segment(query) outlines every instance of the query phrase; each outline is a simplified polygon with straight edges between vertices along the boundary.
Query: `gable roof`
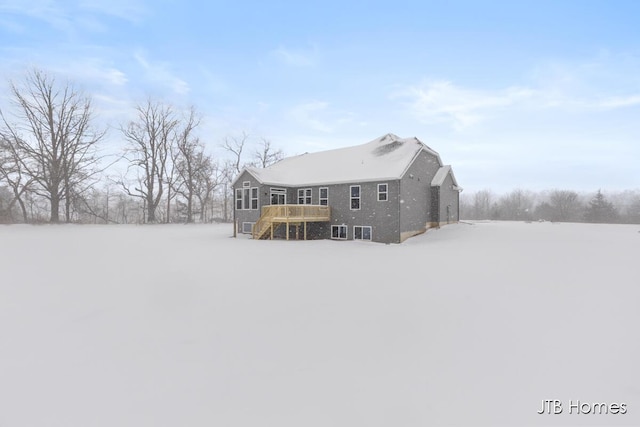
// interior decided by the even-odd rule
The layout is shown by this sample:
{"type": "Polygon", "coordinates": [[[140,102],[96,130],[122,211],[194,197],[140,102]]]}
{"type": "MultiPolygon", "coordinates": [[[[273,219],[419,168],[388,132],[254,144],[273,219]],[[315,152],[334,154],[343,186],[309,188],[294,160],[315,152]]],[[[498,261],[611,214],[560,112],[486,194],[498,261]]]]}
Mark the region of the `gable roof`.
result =
{"type": "Polygon", "coordinates": [[[447,176],[450,174],[453,182],[454,190],[462,191],[462,188],[458,186],[457,182],[452,169],[450,165],[445,165],[440,167],[434,176],[431,182],[431,186],[442,186],[447,176]]]}
{"type": "Polygon", "coordinates": [[[417,155],[423,150],[435,156],[442,166],[439,154],[415,138],[400,138],[393,134],[388,134],[361,145],[295,156],[286,158],[269,167],[263,169],[251,167],[244,168],[262,183],[287,186],[301,186],[324,185],[340,183],[398,179],[402,177],[417,155]]]}

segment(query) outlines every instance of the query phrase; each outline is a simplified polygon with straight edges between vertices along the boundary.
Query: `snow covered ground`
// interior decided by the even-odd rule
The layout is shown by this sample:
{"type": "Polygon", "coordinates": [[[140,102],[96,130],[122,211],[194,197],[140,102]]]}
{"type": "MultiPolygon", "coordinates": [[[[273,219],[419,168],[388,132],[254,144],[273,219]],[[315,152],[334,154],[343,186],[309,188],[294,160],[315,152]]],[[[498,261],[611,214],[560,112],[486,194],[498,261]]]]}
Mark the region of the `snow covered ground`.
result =
{"type": "Polygon", "coordinates": [[[229,226],[0,226],[0,427],[177,426],[293,426],[566,425],[640,425],[640,226],[492,222],[446,226],[398,245],[335,241],[292,242],[231,239],[229,226]],[[570,401],[626,404],[626,415],[569,414],[570,401]],[[537,415],[544,399],[560,399],[564,410],[560,415],[537,415]]]}

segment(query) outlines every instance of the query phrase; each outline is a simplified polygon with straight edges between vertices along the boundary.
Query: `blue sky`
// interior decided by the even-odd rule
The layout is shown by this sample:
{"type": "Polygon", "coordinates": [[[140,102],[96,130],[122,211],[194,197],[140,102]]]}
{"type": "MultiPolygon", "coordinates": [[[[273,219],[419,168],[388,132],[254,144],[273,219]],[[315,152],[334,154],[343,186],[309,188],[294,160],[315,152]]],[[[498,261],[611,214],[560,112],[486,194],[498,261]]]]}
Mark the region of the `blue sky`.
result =
{"type": "MultiPolygon", "coordinates": [[[[500,192],[515,188],[540,189],[567,188],[584,191],[600,189],[640,189],[640,1],[545,1],[455,2],[273,1],[268,2],[136,0],[84,1],[0,0],[0,106],[7,108],[7,79],[17,79],[33,65],[74,81],[93,97],[100,120],[114,127],[131,117],[133,105],[149,96],[183,107],[194,104],[203,115],[201,137],[213,152],[222,157],[219,145],[223,137],[248,132],[254,142],[265,136],[289,155],[363,143],[390,132],[403,137],[416,136],[441,154],[444,163],[452,164],[460,185],[470,192],[488,187],[500,192]]],[[[115,148],[120,144],[120,135],[114,130],[107,141],[115,148]]]]}

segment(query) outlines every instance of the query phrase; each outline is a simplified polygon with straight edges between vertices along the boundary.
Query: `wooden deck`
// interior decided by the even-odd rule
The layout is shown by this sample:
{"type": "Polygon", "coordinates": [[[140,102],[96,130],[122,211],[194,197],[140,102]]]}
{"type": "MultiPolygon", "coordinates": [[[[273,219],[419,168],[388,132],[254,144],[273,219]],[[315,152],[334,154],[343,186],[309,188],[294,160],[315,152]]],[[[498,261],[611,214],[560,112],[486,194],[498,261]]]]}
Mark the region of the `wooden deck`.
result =
{"type": "Polygon", "coordinates": [[[260,219],[254,224],[253,235],[254,239],[273,238],[275,228],[282,224],[286,224],[286,239],[289,240],[289,225],[293,224],[297,226],[297,231],[301,225],[304,231],[304,241],[307,237],[307,229],[306,224],[309,222],[326,222],[330,221],[330,207],[322,205],[298,205],[286,204],[284,205],[275,205],[263,206],[260,219]]]}

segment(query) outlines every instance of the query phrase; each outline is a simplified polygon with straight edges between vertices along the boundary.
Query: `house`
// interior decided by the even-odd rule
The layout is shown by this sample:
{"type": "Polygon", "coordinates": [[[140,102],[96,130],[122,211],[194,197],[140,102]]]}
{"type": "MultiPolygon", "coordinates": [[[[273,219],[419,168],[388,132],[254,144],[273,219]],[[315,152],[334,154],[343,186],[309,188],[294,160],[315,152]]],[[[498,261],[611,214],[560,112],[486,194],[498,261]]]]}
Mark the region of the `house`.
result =
{"type": "Polygon", "coordinates": [[[243,169],[233,183],[235,199],[234,212],[236,232],[251,234],[257,239],[271,239],[275,238],[361,240],[388,243],[399,243],[412,236],[425,232],[429,228],[459,221],[459,187],[451,167],[442,163],[439,154],[415,138],[401,138],[391,133],[365,144],[286,158],[264,169],[249,167],[243,169]]]}

